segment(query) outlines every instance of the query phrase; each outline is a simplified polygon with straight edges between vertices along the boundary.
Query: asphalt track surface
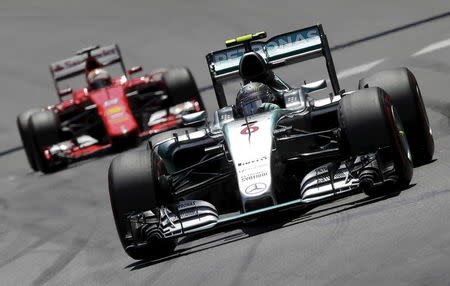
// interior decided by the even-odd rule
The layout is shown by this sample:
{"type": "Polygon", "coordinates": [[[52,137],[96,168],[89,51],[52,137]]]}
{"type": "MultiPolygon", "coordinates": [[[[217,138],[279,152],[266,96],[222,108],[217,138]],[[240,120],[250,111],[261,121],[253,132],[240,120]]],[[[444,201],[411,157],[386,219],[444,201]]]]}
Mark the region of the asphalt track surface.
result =
{"type": "MultiPolygon", "coordinates": [[[[116,1],[2,0],[0,6],[0,285],[7,285],[349,285],[448,285],[450,280],[450,50],[446,40],[450,39],[450,17],[442,16],[432,21],[421,21],[450,11],[449,0],[423,1],[414,0],[380,1],[339,0],[291,1],[196,1],[116,1]],[[331,45],[340,47],[333,54],[343,89],[354,89],[362,76],[387,67],[408,66],[415,73],[422,90],[436,141],[435,161],[415,169],[411,187],[399,194],[370,201],[362,194],[319,207],[302,216],[295,214],[278,218],[264,226],[255,225],[224,230],[209,237],[199,237],[184,240],[173,257],[159,261],[133,261],[123,252],[115,230],[107,192],[107,168],[114,155],[79,162],[66,170],[46,176],[31,172],[21,151],[15,120],[17,114],[31,107],[52,104],[57,100],[51,85],[47,65],[89,44],[120,43],[128,66],[142,64],[147,71],[166,66],[190,66],[200,86],[208,86],[210,82],[203,56],[211,50],[222,48],[224,39],[243,34],[263,30],[272,35],[317,23],[323,23],[331,45]],[[427,53],[411,56],[428,46],[427,53]]],[[[321,69],[298,65],[286,75],[291,83],[321,79],[321,69]]],[[[207,90],[202,94],[210,111],[216,107],[211,90],[207,90]]]]}

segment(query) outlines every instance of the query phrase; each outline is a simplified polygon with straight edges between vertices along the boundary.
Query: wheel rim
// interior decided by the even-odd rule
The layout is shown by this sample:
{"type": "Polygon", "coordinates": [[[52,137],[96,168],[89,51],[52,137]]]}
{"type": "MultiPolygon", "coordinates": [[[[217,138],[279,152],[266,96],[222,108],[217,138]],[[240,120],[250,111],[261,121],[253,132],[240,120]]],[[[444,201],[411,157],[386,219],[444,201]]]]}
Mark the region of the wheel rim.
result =
{"type": "Polygon", "coordinates": [[[391,110],[395,125],[396,125],[402,147],[405,151],[406,154],[409,161],[412,162],[412,154],[407,139],[405,130],[398,114],[394,106],[391,106],[391,110]]]}

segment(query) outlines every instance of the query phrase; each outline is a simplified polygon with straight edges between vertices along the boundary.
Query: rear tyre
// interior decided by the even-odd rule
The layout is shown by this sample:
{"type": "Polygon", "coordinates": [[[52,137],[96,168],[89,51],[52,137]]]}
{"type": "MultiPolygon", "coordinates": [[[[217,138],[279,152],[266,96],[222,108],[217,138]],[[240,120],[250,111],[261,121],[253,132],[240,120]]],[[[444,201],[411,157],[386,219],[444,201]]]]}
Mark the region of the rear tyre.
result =
{"type": "Polygon", "coordinates": [[[204,105],[195,81],[189,69],[181,67],[168,70],[167,72],[163,74],[162,79],[165,86],[166,91],[169,97],[169,103],[171,106],[192,100],[196,100],[203,111],[204,109],[204,105]]]}
{"type": "Polygon", "coordinates": [[[48,147],[60,142],[60,138],[61,130],[59,121],[55,113],[48,110],[33,113],[29,119],[29,123],[32,134],[33,150],[33,156],[37,167],[40,171],[44,173],[48,173],[56,170],[56,167],[60,168],[66,165],[62,162],[57,166],[53,165],[53,163],[45,158],[44,151],[44,147],[48,147]]]}
{"type": "Polygon", "coordinates": [[[34,152],[32,131],[29,124],[29,120],[31,115],[39,111],[39,109],[31,109],[20,114],[17,118],[17,125],[19,132],[22,144],[28,161],[30,166],[34,171],[39,171],[35,161],[33,152],[34,152]]]}
{"type": "Polygon", "coordinates": [[[126,237],[128,233],[128,222],[127,217],[130,213],[134,213],[157,209],[159,205],[157,201],[157,193],[158,189],[155,184],[152,166],[152,151],[142,150],[144,151],[134,151],[122,154],[115,158],[112,162],[110,166],[108,175],[110,200],[113,214],[118,234],[125,252],[132,258],[137,260],[142,259],[167,255],[173,251],[176,245],[176,239],[166,239],[152,242],[138,249],[134,248],[128,248],[132,242],[127,241],[126,237]]]}
{"type": "MultiPolygon", "coordinates": [[[[393,106],[388,95],[381,88],[367,88],[343,97],[339,104],[339,123],[343,134],[343,138],[348,150],[351,155],[360,155],[375,152],[383,147],[390,146],[390,156],[394,162],[395,174],[397,177],[396,186],[401,189],[406,188],[409,184],[412,178],[413,172],[413,166],[410,149],[403,128],[402,123],[393,106]]],[[[366,193],[370,196],[375,195],[369,188],[366,193]]]]}
{"type": "Polygon", "coordinates": [[[432,158],[434,153],[434,141],[427,114],[416,78],[410,70],[406,68],[398,68],[396,69],[382,71],[368,77],[364,78],[359,81],[359,89],[370,87],[380,87],[389,95],[393,104],[396,108],[403,124],[410,146],[414,164],[418,165],[429,162],[432,158]]]}

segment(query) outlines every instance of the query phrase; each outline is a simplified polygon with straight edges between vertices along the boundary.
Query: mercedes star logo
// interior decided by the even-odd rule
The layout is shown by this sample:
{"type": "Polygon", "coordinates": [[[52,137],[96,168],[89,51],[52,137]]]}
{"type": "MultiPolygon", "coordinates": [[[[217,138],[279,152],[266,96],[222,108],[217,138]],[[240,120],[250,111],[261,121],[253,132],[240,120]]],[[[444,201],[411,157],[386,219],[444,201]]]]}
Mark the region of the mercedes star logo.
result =
{"type": "Polygon", "coordinates": [[[256,183],[249,186],[245,189],[245,193],[250,195],[257,194],[263,192],[266,188],[266,184],[262,183],[256,183]]]}

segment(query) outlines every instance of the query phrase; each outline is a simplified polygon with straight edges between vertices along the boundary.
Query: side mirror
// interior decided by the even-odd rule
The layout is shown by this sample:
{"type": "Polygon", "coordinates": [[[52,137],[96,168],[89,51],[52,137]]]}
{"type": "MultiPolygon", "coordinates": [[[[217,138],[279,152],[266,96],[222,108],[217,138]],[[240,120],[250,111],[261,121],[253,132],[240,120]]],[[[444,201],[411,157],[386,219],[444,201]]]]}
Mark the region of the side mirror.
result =
{"type": "Polygon", "coordinates": [[[181,117],[183,125],[187,126],[198,125],[204,124],[207,118],[207,114],[205,110],[193,113],[187,114],[186,114],[181,117]]]}
{"type": "Polygon", "coordinates": [[[128,73],[130,76],[137,73],[142,71],[143,69],[143,67],[141,66],[136,66],[132,67],[132,68],[128,70],[128,73]]]}
{"type": "Polygon", "coordinates": [[[309,93],[321,90],[327,88],[327,85],[326,80],[323,79],[318,81],[302,85],[301,86],[303,93],[309,93]]]}
{"type": "Polygon", "coordinates": [[[72,94],[73,90],[72,88],[65,88],[67,89],[59,90],[58,89],[58,93],[57,91],[59,97],[68,96],[66,95],[72,94]]]}

